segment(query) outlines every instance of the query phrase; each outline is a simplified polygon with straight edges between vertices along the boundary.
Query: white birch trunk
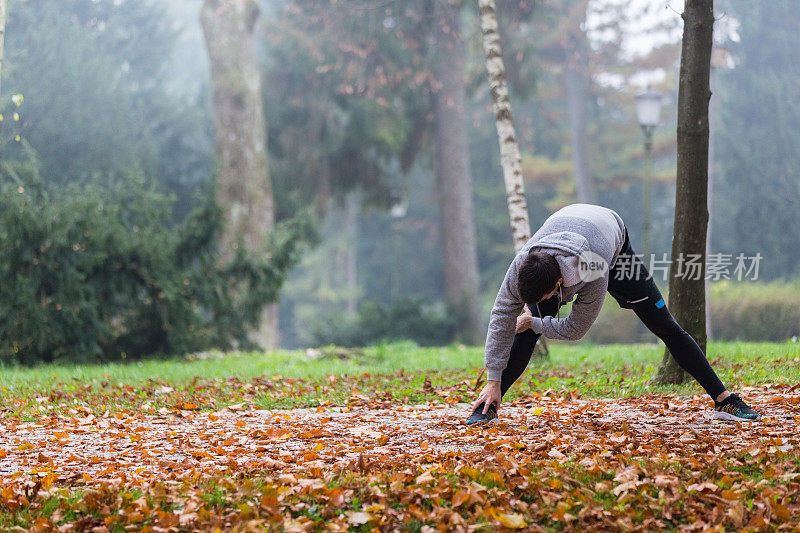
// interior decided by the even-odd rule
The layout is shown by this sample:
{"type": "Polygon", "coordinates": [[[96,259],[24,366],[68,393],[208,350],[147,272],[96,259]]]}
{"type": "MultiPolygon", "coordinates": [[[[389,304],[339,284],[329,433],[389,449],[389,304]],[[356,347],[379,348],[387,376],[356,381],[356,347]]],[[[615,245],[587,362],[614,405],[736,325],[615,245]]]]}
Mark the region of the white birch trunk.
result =
{"type": "MultiPolygon", "coordinates": [[[[521,163],[521,156],[514,126],[499,36],[499,28],[495,0],[478,0],[484,49],[491,93],[501,154],[501,161],[506,189],[510,221],[515,250],[518,252],[531,237],[531,230],[526,201],[521,163]]],[[[540,337],[533,354],[541,357],[549,357],[549,350],[544,337],[540,337]]]]}
{"type": "Polygon", "coordinates": [[[505,182],[510,221],[514,242],[515,250],[519,250],[531,236],[531,231],[526,202],[521,164],[521,156],[514,127],[499,37],[495,0],[478,0],[483,41],[491,94],[493,102],[498,136],[501,154],[501,163],[505,182]]]}

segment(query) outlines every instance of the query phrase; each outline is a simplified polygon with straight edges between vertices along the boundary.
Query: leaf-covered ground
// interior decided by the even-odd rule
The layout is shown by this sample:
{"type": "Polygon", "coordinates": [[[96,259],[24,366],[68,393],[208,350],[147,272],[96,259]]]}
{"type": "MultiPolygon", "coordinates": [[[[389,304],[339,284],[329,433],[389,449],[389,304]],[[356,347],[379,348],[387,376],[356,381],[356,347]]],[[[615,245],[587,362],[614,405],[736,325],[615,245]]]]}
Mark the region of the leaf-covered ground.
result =
{"type": "Polygon", "coordinates": [[[713,344],[710,359],[726,383],[769,416],[764,422],[740,425],[710,421],[711,404],[696,384],[654,388],[647,385],[662,352],[657,345],[613,346],[552,346],[550,360],[533,362],[500,411],[505,423],[484,428],[465,428],[466,407],[483,384],[477,379],[480,349],[457,347],[426,350],[398,344],[345,352],[246,354],[189,361],[169,360],[97,367],[5,368],[0,375],[0,529],[49,531],[334,530],[372,531],[493,530],[518,527],[533,530],[800,530],[800,453],[796,426],[800,418],[800,351],[797,344],[713,344]]]}
{"type": "Polygon", "coordinates": [[[96,415],[92,413],[58,414],[26,422],[17,417],[3,419],[0,437],[0,506],[6,514],[1,526],[63,531],[148,530],[153,531],[282,529],[287,531],[332,530],[465,530],[510,528],[588,530],[735,529],[795,529],[800,527],[800,434],[800,386],[778,385],[743,390],[748,400],[768,416],[764,422],[740,424],[710,421],[710,401],[702,396],[672,397],[658,395],[604,400],[579,398],[577,393],[529,394],[502,407],[503,424],[478,428],[464,427],[465,404],[454,405],[451,394],[438,403],[405,405],[352,391],[345,406],[265,411],[246,404],[205,412],[189,402],[152,412],[124,410],[96,415]]]}

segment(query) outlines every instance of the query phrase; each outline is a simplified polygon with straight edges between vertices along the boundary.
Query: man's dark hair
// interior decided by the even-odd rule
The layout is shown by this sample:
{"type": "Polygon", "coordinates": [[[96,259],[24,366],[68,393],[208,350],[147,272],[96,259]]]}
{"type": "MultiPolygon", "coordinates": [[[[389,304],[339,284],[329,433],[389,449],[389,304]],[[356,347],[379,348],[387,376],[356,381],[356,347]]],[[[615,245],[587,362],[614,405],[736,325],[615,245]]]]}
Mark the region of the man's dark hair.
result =
{"type": "Polygon", "coordinates": [[[551,255],[544,252],[530,252],[524,261],[518,271],[518,288],[520,296],[525,303],[530,305],[538,303],[543,297],[554,290],[561,275],[560,268],[556,259],[551,255]]]}

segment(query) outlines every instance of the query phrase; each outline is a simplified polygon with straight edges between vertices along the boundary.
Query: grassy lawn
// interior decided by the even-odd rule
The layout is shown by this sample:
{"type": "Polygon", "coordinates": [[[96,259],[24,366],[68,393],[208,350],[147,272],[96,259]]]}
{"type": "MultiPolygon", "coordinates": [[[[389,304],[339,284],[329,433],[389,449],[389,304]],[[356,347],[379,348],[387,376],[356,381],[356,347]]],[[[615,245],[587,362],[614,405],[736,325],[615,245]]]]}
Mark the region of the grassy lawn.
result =
{"type": "MultiPolygon", "coordinates": [[[[398,343],[353,350],[331,349],[310,355],[303,351],[277,351],[266,353],[207,354],[204,358],[192,357],[102,365],[55,365],[32,368],[4,367],[0,373],[0,390],[3,402],[2,415],[28,417],[88,410],[97,414],[107,410],[179,408],[187,403],[200,410],[213,410],[247,401],[258,408],[282,408],[345,404],[355,390],[370,397],[406,403],[471,401],[483,359],[481,347],[420,348],[411,343],[398,343]]],[[[574,391],[586,397],[616,397],[642,395],[651,392],[685,395],[703,392],[692,380],[681,386],[654,387],[649,384],[664,350],[660,344],[610,345],[551,343],[549,360],[535,359],[507,399],[538,391],[574,391]]],[[[710,343],[708,354],[714,368],[730,388],[768,383],[800,383],[800,343],[710,343]]]]}

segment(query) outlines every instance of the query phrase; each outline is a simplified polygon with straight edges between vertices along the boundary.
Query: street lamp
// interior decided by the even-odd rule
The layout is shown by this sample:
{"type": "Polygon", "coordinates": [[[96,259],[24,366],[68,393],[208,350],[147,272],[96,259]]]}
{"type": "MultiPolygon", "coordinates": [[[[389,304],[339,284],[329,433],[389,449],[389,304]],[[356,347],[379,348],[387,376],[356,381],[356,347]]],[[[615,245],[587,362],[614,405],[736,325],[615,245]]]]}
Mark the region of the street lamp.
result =
{"type": "Polygon", "coordinates": [[[638,120],[644,134],[644,143],[646,168],[643,185],[643,255],[646,261],[650,251],[650,183],[652,176],[652,141],[654,129],[658,125],[664,96],[661,92],[655,90],[648,86],[646,90],[636,94],[637,112],[638,120]]]}

